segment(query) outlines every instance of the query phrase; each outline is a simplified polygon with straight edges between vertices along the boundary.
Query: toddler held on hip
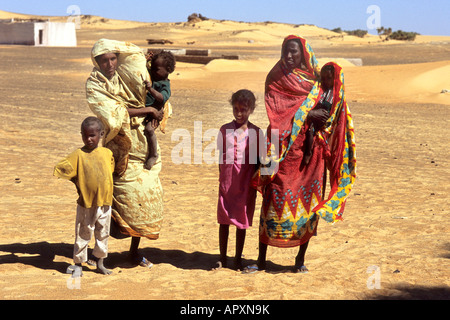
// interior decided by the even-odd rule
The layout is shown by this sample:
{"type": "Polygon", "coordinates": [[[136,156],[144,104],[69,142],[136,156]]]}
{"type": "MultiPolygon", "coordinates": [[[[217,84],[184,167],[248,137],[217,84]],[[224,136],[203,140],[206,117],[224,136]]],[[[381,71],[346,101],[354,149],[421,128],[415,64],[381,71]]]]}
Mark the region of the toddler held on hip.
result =
{"type": "MultiPolygon", "coordinates": [[[[162,51],[156,54],[151,54],[146,58],[151,60],[146,64],[149,71],[152,83],[148,81],[144,81],[147,91],[145,107],[151,106],[158,110],[164,109],[165,104],[169,100],[171,93],[170,81],[168,78],[169,74],[173,72],[175,68],[175,59],[172,53],[167,51],[162,51]]],[[[149,149],[148,157],[144,166],[149,170],[155,164],[158,157],[157,148],[157,139],[154,130],[159,126],[159,121],[150,117],[146,117],[145,133],[149,149]]]]}

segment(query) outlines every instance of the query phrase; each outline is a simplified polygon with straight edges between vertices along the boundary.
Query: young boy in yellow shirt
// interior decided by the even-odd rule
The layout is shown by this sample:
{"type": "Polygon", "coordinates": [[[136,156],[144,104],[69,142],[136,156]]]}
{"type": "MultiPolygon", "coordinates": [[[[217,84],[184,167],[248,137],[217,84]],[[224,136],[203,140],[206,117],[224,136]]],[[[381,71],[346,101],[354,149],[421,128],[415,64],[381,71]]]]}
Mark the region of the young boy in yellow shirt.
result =
{"type": "Polygon", "coordinates": [[[104,267],[104,260],[107,256],[113,193],[113,183],[114,159],[111,150],[97,145],[104,134],[103,124],[97,117],[88,117],[81,123],[81,133],[84,146],[76,150],[57,164],[54,170],[54,176],[72,181],[75,185],[79,195],[77,202],[76,231],[73,258],[75,265],[68,268],[74,274],[81,275],[82,268],[81,264],[87,261],[87,248],[94,232],[95,238],[95,246],[92,254],[97,258],[97,271],[103,274],[111,274],[111,271],[104,267]]]}

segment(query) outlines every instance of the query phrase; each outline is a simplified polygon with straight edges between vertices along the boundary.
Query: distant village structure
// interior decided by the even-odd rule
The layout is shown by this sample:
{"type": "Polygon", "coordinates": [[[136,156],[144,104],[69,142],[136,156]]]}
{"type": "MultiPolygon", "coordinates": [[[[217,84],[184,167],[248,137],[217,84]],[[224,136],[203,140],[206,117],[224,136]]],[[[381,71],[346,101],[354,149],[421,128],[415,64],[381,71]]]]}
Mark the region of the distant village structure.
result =
{"type": "Polygon", "coordinates": [[[77,46],[76,30],[76,26],[74,22],[53,22],[41,20],[20,20],[11,19],[7,20],[0,20],[0,44],[26,45],[39,46],[65,46],[70,47],[77,46]]]}

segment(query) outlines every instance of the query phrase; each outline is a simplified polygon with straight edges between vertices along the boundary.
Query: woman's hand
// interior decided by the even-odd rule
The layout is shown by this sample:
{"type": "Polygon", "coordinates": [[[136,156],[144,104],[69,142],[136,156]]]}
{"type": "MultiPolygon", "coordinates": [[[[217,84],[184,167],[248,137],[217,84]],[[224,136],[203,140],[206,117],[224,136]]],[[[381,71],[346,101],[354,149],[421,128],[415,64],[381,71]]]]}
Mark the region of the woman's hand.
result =
{"type": "Polygon", "coordinates": [[[319,129],[323,127],[327,121],[329,117],[329,114],[327,110],[321,108],[317,108],[310,111],[307,116],[307,121],[314,124],[314,127],[319,129]]]}
{"type": "Polygon", "coordinates": [[[157,120],[158,122],[162,121],[164,116],[164,111],[162,107],[160,110],[158,110],[154,108],[151,109],[154,109],[153,115],[153,119],[157,120]]]}

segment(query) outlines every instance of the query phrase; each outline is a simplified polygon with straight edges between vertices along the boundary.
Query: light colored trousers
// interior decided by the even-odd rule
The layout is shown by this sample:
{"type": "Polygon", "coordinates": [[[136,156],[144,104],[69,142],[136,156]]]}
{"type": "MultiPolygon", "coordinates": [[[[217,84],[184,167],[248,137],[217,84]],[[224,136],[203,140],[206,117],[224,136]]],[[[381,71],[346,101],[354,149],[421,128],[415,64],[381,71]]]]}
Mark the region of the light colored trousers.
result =
{"type": "Polygon", "coordinates": [[[82,263],[88,261],[88,245],[94,233],[95,238],[95,246],[93,250],[93,255],[98,258],[103,258],[107,257],[108,247],[108,241],[110,228],[111,214],[111,206],[93,207],[88,209],[79,205],[77,206],[76,225],[75,231],[76,235],[73,257],[74,263],[82,263]]]}

